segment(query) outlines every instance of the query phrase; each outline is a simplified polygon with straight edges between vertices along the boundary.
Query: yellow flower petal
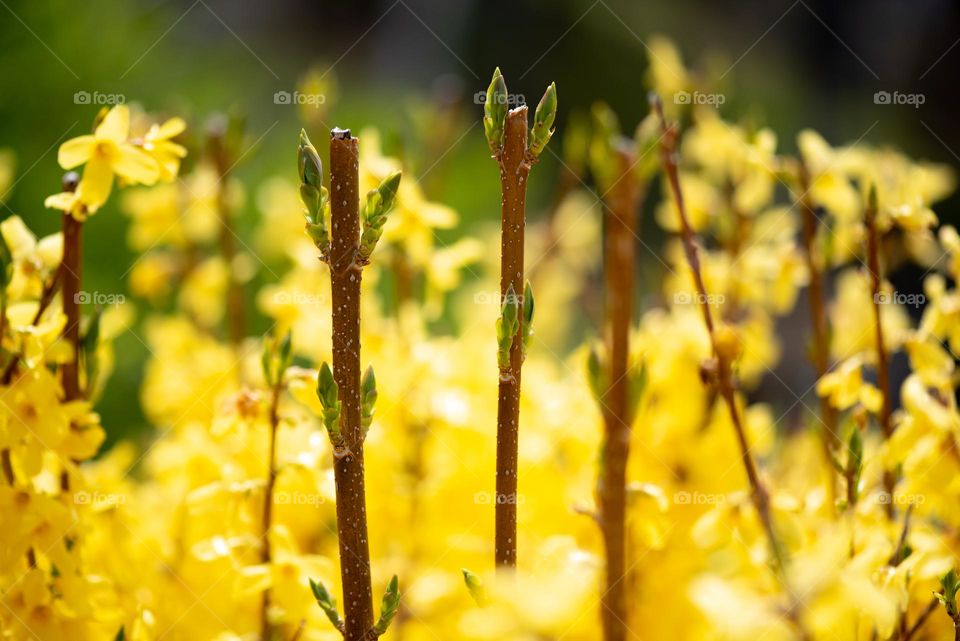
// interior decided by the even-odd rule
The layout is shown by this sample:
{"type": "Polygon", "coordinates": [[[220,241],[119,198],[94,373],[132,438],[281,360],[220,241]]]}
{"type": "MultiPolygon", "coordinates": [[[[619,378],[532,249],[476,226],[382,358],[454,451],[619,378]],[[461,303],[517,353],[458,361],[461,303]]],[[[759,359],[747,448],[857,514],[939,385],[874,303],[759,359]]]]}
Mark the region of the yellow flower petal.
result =
{"type": "Polygon", "coordinates": [[[170,139],[182,133],[186,128],[186,123],[182,118],[176,117],[168,120],[161,125],[157,126],[155,125],[153,130],[148,135],[148,139],[155,140],[170,139]]]}
{"type": "Polygon", "coordinates": [[[117,105],[110,110],[96,129],[95,134],[97,138],[103,138],[111,140],[117,143],[124,142],[128,136],[130,116],[129,109],[126,105],[117,105]]]}
{"type": "Polygon", "coordinates": [[[119,144],[118,148],[119,154],[113,165],[113,171],[118,175],[132,182],[150,185],[156,182],[159,172],[156,161],[147,153],[129,144],[119,144]]]}
{"type": "Polygon", "coordinates": [[[91,155],[93,147],[95,143],[95,137],[91,135],[83,135],[67,141],[60,146],[58,153],[58,162],[63,169],[71,169],[88,161],[91,155]]]}
{"type": "Polygon", "coordinates": [[[84,203],[93,208],[98,208],[105,203],[111,191],[113,183],[113,173],[109,161],[98,155],[93,155],[86,166],[78,190],[84,203]]]}

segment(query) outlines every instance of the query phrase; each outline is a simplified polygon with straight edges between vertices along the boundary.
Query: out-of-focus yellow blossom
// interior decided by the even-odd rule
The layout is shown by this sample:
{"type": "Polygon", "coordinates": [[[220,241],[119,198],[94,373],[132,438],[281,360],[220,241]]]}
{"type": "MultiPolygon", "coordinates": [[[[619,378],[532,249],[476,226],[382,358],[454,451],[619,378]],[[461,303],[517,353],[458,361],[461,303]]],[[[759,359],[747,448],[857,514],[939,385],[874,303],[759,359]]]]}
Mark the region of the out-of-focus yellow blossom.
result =
{"type": "Polygon", "coordinates": [[[863,362],[860,357],[854,356],[843,361],[832,371],[824,375],[817,383],[817,394],[829,398],[831,405],[841,410],[847,409],[858,403],[871,412],[877,412],[882,405],[883,399],[881,392],[874,386],[864,381],[862,376],[863,362]]]}
{"type": "Polygon", "coordinates": [[[202,327],[211,328],[216,326],[223,317],[225,310],[225,296],[229,280],[231,276],[230,271],[222,259],[217,256],[206,260],[191,271],[183,283],[178,298],[180,305],[186,314],[196,320],[202,327]]]}
{"type": "Polygon", "coordinates": [[[647,39],[647,45],[650,65],[648,71],[647,85],[654,91],[664,97],[664,107],[675,111],[677,102],[673,97],[679,92],[689,91],[692,84],[687,70],[684,65],[681,55],[675,43],[667,37],[660,35],[655,35],[647,39]]]}
{"type": "Polygon", "coordinates": [[[187,150],[183,146],[171,141],[186,130],[186,122],[180,118],[172,118],[161,124],[153,124],[144,136],[140,146],[147,153],[154,158],[159,170],[159,179],[165,182],[170,182],[174,180],[179,172],[181,161],[187,154],[187,150]]]}
{"type": "MultiPolygon", "coordinates": [[[[876,346],[873,311],[874,297],[871,291],[869,277],[865,270],[853,268],[840,272],[836,282],[836,293],[830,315],[832,329],[831,353],[838,361],[859,353],[873,353],[876,346]]],[[[909,325],[907,313],[896,296],[886,286],[879,296],[880,317],[884,330],[885,347],[889,351],[896,349],[905,338],[905,331],[909,325]]]]}

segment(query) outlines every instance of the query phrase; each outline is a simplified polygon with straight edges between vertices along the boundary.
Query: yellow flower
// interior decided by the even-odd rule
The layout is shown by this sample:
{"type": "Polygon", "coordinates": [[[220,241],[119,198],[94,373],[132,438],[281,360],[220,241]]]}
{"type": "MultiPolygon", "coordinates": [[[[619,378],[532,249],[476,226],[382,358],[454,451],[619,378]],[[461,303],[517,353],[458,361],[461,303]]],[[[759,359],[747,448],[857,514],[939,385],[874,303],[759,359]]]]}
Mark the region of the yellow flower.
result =
{"type": "Polygon", "coordinates": [[[158,166],[160,181],[170,182],[175,179],[179,171],[181,161],[187,154],[187,149],[171,140],[185,131],[186,123],[180,118],[172,118],[161,124],[153,124],[143,139],[142,149],[154,158],[158,166]]]}
{"type": "MultiPolygon", "coordinates": [[[[82,179],[72,202],[78,199],[90,210],[94,211],[105,203],[111,192],[115,175],[131,183],[154,184],[161,173],[157,161],[148,154],[128,141],[130,114],[127,105],[117,105],[108,112],[93,134],[83,135],[65,142],[59,149],[58,162],[65,169],[72,169],[86,163],[82,179]]],[[[70,199],[59,194],[48,199],[47,207],[54,207],[70,199]]]]}
{"type": "Polygon", "coordinates": [[[831,405],[841,410],[848,409],[858,402],[871,412],[879,411],[883,400],[880,391],[874,386],[864,381],[862,375],[863,359],[857,356],[846,360],[839,365],[832,371],[824,375],[817,384],[817,392],[820,396],[829,398],[831,405]]]}

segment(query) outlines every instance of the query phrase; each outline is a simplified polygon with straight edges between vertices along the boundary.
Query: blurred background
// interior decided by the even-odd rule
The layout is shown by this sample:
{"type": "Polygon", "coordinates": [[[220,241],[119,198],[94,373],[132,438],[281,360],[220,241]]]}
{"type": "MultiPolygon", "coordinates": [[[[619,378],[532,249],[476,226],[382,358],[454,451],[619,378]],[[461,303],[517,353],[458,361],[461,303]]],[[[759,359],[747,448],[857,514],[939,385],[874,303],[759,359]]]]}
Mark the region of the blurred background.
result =
{"type": "MultiPolygon", "coordinates": [[[[610,102],[628,133],[647,112],[643,84],[648,55],[645,43],[653,33],[675,39],[687,63],[711,75],[727,98],[720,112],[771,126],[780,136],[780,149],[793,152],[796,133],[805,126],[820,130],[831,143],[888,142],[911,156],[960,166],[960,129],[954,125],[960,89],[954,79],[960,52],[960,7],[946,0],[749,1],[681,0],[554,0],[550,2],[483,0],[353,0],[348,2],[221,0],[0,1],[0,147],[15,150],[18,169],[2,215],[18,214],[39,234],[57,231],[60,216],[43,208],[44,197],[59,190],[61,172],[55,161],[60,142],[88,131],[96,113],[98,96],[120,95],[152,112],[182,115],[198,130],[216,113],[234,109],[246,114],[249,149],[234,171],[248,192],[237,222],[241,237],[249,238],[258,223],[255,190],[271,175],[295,176],[295,144],[302,120],[291,98],[310,69],[325,98],[316,127],[380,128],[386,152],[403,157],[415,170],[429,196],[458,210],[463,224],[440,238],[444,243],[500,218],[496,166],[489,160],[474,94],[485,89],[494,66],[501,66],[510,90],[535,104],[547,83],[556,81],[560,98],[559,130],[569,116],[601,99],[610,102]],[[920,106],[877,104],[873,96],[880,91],[923,95],[920,106]]],[[[86,287],[96,291],[124,293],[127,273],[137,257],[125,245],[127,222],[115,198],[87,225],[86,287]]],[[[134,330],[118,339],[116,369],[99,409],[113,439],[143,427],[137,401],[146,349],[134,330]]],[[[531,183],[529,216],[535,220],[548,205],[559,170],[556,155],[546,154],[531,183]]],[[[644,283],[657,283],[662,266],[643,249],[644,283]]],[[[960,220],[960,202],[955,196],[936,209],[946,223],[960,220]]],[[[893,276],[899,292],[915,290],[908,273],[893,276]]],[[[650,248],[661,246],[654,225],[646,225],[650,248]]],[[[270,274],[260,274],[254,284],[270,281],[270,274]]],[[[583,335],[596,331],[586,322],[583,335]]]]}

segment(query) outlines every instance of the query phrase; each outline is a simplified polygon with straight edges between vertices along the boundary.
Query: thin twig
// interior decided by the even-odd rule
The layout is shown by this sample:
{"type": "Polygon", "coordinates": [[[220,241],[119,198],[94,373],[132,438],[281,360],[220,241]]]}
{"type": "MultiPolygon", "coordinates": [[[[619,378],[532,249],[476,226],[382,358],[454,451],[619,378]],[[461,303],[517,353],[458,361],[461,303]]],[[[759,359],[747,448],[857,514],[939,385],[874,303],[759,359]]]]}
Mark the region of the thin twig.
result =
{"type": "MultiPolygon", "coordinates": [[[[867,232],[868,271],[870,275],[872,299],[875,327],[875,347],[877,359],[877,381],[883,400],[879,418],[882,432],[885,440],[889,440],[893,433],[892,418],[892,403],[889,379],[889,369],[888,356],[885,345],[883,325],[881,317],[882,287],[883,276],[881,270],[880,258],[879,235],[876,224],[877,207],[875,190],[872,188],[865,212],[865,220],[867,232]]],[[[894,510],[893,492],[896,482],[895,474],[890,469],[885,469],[883,475],[883,485],[889,499],[885,504],[887,515],[892,517],[894,510]]]]}

